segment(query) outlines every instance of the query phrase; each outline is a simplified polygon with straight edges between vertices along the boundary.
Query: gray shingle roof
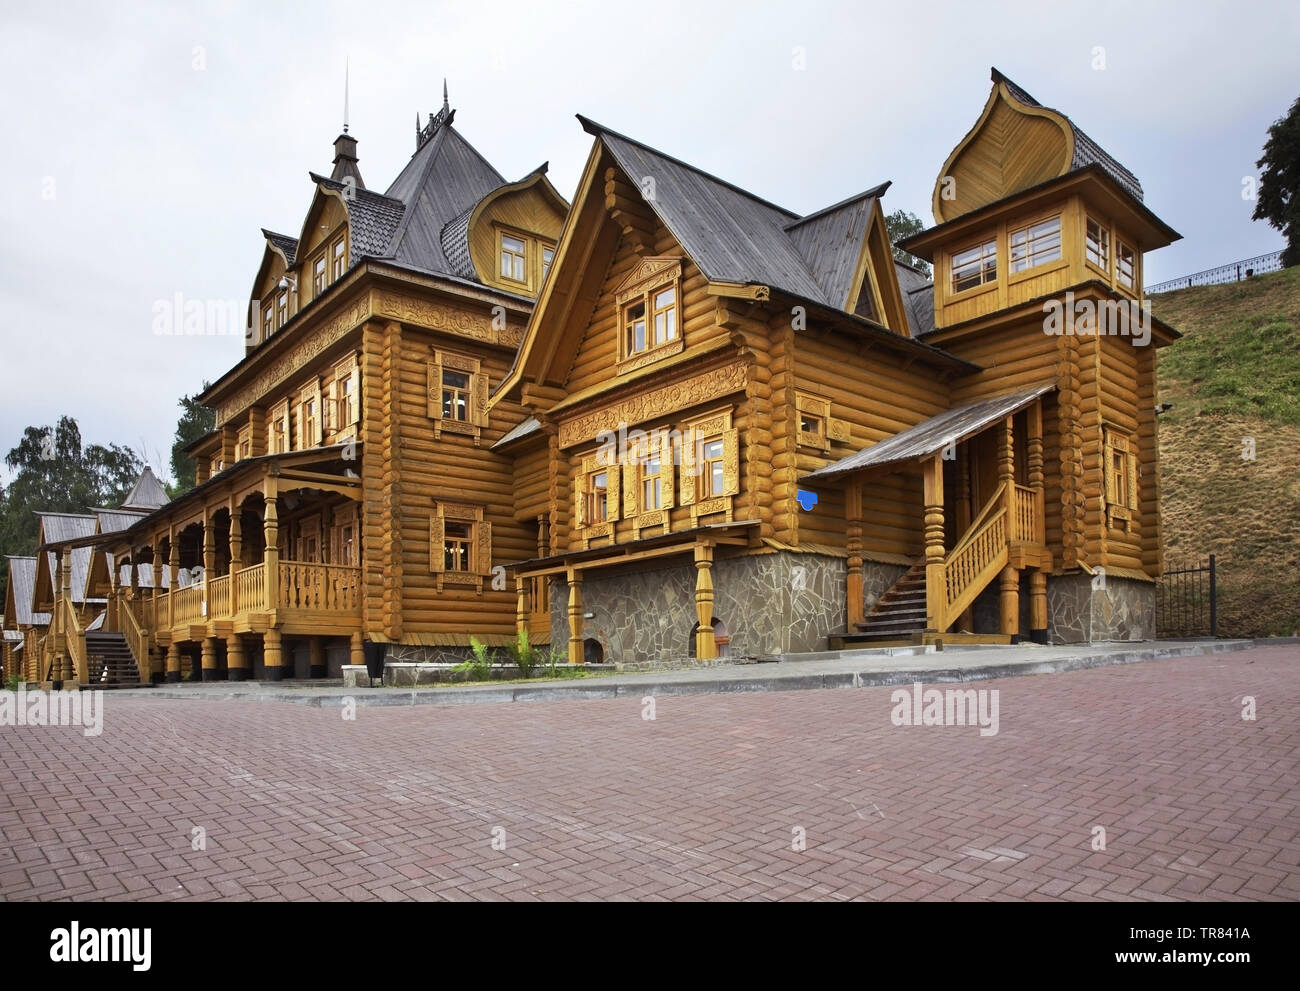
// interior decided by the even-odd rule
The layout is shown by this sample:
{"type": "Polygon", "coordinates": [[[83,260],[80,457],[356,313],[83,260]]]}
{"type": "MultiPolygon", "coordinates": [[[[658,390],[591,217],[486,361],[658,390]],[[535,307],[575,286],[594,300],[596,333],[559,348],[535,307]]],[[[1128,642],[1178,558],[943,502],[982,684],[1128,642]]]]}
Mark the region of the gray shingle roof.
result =
{"type": "Polygon", "coordinates": [[[165,489],[154,474],[149,466],[145,466],[134,487],[122,504],[121,508],[151,511],[160,508],[170,500],[165,489]]]}
{"type": "MultiPolygon", "coordinates": [[[[90,536],[95,532],[96,516],[72,514],[36,512],[40,521],[42,542],[48,544],[90,536]]],[[[93,549],[87,546],[73,548],[71,552],[71,594],[73,602],[80,603],[85,601],[85,591],[90,562],[93,549]]],[[[57,552],[47,551],[49,570],[52,581],[57,569],[57,552]]]]}
{"type": "Polygon", "coordinates": [[[10,592],[13,600],[13,616],[6,616],[7,624],[23,626],[31,625],[44,626],[49,624],[51,616],[47,613],[34,613],[32,609],[33,602],[37,561],[36,557],[18,556],[8,556],[10,592]]]}
{"type": "Polygon", "coordinates": [[[969,437],[1055,388],[1054,384],[1044,384],[1036,387],[981,401],[944,412],[811,473],[800,479],[806,483],[825,482],[862,469],[907,461],[937,453],[952,443],[969,437]]]}
{"type": "Polygon", "coordinates": [[[295,264],[298,242],[296,238],[276,233],[262,228],[263,234],[269,242],[286,256],[288,266],[295,264]]]}
{"type": "MultiPolygon", "coordinates": [[[[1116,160],[1085,133],[1067,116],[1051,108],[1045,108],[1061,115],[1071,127],[1074,138],[1074,153],[1071,172],[1096,163],[1131,195],[1140,201],[1144,198],[1142,188],[1136,176],[1116,160]]],[[[1044,106],[1019,86],[994,67],[992,71],[992,79],[995,84],[999,82],[1005,83],[1009,92],[1016,100],[1029,106],[1038,107],[1044,106]]]]}
{"type": "Polygon", "coordinates": [[[896,261],[895,268],[913,337],[922,337],[935,331],[933,282],[911,267],[896,261]]]}
{"type": "Polygon", "coordinates": [[[493,450],[500,448],[514,441],[538,432],[541,428],[539,420],[534,417],[528,417],[511,430],[492,446],[493,450]]]}
{"type": "Polygon", "coordinates": [[[447,224],[440,233],[440,242],[452,273],[466,279],[475,279],[477,275],[474,269],[469,248],[468,230],[469,222],[474,210],[472,205],[447,224]]]}
{"type": "Polygon", "coordinates": [[[853,303],[849,298],[856,288],[853,283],[863,241],[874,205],[891,183],[886,182],[857,196],[786,225],[785,230],[830,301],[842,308],[853,303]]]}
{"type": "Polygon", "coordinates": [[[349,220],[350,250],[349,265],[355,264],[364,257],[386,258],[391,256],[389,246],[394,234],[401,222],[406,207],[400,200],[357,186],[351,186],[311,172],[311,177],[317,184],[345,194],[345,202],[349,220]]]}

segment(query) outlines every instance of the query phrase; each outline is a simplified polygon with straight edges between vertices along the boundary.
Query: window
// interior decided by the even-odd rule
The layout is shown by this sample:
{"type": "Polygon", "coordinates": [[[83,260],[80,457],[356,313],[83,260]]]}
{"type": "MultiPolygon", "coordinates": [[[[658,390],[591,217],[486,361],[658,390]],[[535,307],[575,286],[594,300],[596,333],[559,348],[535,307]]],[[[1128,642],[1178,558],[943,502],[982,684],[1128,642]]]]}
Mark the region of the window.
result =
{"type": "Polygon", "coordinates": [[[1134,250],[1124,242],[1116,240],[1116,277],[1120,285],[1133,290],[1136,285],[1136,259],[1134,250]]]}
{"type": "Polygon", "coordinates": [[[660,454],[656,452],[646,457],[641,466],[641,476],[642,482],[640,511],[644,512],[657,510],[662,508],[663,467],[660,454]]]}
{"type": "Polygon", "coordinates": [[[848,424],[831,416],[831,402],[824,398],[799,391],[795,393],[797,424],[797,443],[801,446],[815,448],[829,453],[833,442],[847,443],[850,439],[848,424]]]}
{"type": "Polygon", "coordinates": [[[542,255],[542,281],[545,281],[554,258],[555,250],[555,246],[543,244],[541,249],[542,255]]]}
{"type": "Polygon", "coordinates": [[[244,427],[238,431],[237,448],[237,460],[243,460],[252,457],[251,427],[244,427]]]}
{"type": "Polygon", "coordinates": [[[624,320],[627,335],[626,346],[626,353],[632,355],[643,351],[647,348],[646,325],[645,313],[646,309],[644,301],[638,301],[625,309],[624,320]]]}
{"type": "Polygon", "coordinates": [[[825,437],[825,424],[822,417],[806,412],[799,415],[799,432],[813,438],[820,443],[825,437]]]}
{"type": "Polygon", "coordinates": [[[609,507],[608,494],[609,472],[602,471],[590,475],[590,488],[588,496],[589,502],[588,520],[593,523],[603,523],[607,521],[609,507]]]}
{"type": "Polygon", "coordinates": [[[994,281],[997,273],[996,248],[996,241],[992,240],[954,254],[951,259],[952,269],[952,291],[956,293],[994,281]]]}
{"type": "Polygon", "coordinates": [[[466,373],[445,369],[442,373],[442,392],[443,418],[461,421],[468,421],[470,378],[466,373]]]}
{"type": "Polygon", "coordinates": [[[343,275],[346,267],[345,238],[340,238],[334,244],[332,250],[332,265],[331,280],[337,280],[343,275]]]}
{"type": "Polygon", "coordinates": [[[1109,230],[1089,217],[1086,224],[1086,258],[1092,264],[1104,270],[1109,271],[1109,230]]]}
{"type": "Polygon", "coordinates": [[[338,395],[337,401],[338,405],[338,424],[340,428],[356,423],[356,409],[354,391],[355,386],[354,379],[350,374],[338,379],[337,391],[338,395]]]}
{"type": "Polygon", "coordinates": [[[1061,258],[1061,219],[1057,216],[1011,232],[1009,236],[1010,258],[1010,272],[1014,274],[1061,258]]]}
{"type": "Polygon", "coordinates": [[[437,587],[440,592],[445,583],[480,586],[483,579],[491,574],[491,523],[483,520],[483,506],[440,502],[430,520],[430,544],[429,551],[430,569],[437,577],[437,587]]]}
{"type": "Polygon", "coordinates": [[[323,292],[327,285],[326,278],[326,259],[323,254],[315,259],[313,266],[313,297],[318,296],[323,292]]]}
{"type": "Polygon", "coordinates": [[[355,555],[355,527],[352,523],[339,527],[338,546],[338,563],[345,566],[353,566],[357,563],[355,555]]]}
{"type": "Polygon", "coordinates": [[[469,523],[446,521],[445,526],[444,551],[444,570],[456,572],[468,572],[470,568],[470,550],[471,527],[469,523]]]}
{"type": "Polygon", "coordinates": [[[616,289],[615,298],[619,309],[620,323],[618,372],[626,372],[682,350],[684,345],[680,317],[680,284],[682,260],[674,257],[645,258],[616,289]]]}
{"type": "Polygon", "coordinates": [[[722,494],[724,486],[724,443],[721,437],[705,439],[700,442],[701,485],[700,490],[701,498],[706,499],[722,494]]]}
{"type": "Polygon", "coordinates": [[[730,407],[694,420],[688,427],[681,446],[681,461],[680,506],[690,506],[691,517],[698,522],[700,517],[725,512],[727,521],[731,520],[732,497],[740,492],[739,433],[732,425],[730,407]]]}
{"type": "Polygon", "coordinates": [[[275,331],[274,313],[274,307],[269,303],[263,308],[262,317],[262,324],[263,340],[269,339],[275,331]]]}
{"type": "Polygon", "coordinates": [[[1135,445],[1128,435],[1106,427],[1104,431],[1103,468],[1108,521],[1111,526],[1118,526],[1121,520],[1130,531],[1139,505],[1139,492],[1135,445]]]}
{"type": "Polygon", "coordinates": [[[319,383],[317,382],[301,390],[299,397],[298,424],[298,450],[304,450],[318,446],[322,441],[320,426],[321,397],[319,383]]]}
{"type": "Polygon", "coordinates": [[[526,283],[526,243],[524,239],[513,235],[502,232],[500,256],[501,262],[500,274],[502,278],[521,283],[526,283]]]}
{"type": "Polygon", "coordinates": [[[275,454],[286,453],[289,449],[289,433],[288,401],[282,401],[272,408],[270,429],[271,453],[275,454]]]}
{"type": "Polygon", "coordinates": [[[288,291],[282,291],[277,298],[277,329],[282,327],[287,323],[289,311],[288,302],[288,291]]]}

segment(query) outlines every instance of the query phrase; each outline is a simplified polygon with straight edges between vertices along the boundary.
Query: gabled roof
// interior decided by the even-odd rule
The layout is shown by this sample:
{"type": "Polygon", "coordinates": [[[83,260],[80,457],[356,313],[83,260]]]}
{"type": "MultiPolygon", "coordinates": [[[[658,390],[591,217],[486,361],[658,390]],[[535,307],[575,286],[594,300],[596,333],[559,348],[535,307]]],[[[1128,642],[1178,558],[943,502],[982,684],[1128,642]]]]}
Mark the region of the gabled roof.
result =
{"type": "Polygon", "coordinates": [[[152,471],[150,466],[146,465],[132,490],[122,504],[121,509],[128,510],[150,511],[160,508],[170,500],[166,491],[152,471]]]}
{"type": "Polygon", "coordinates": [[[516,441],[541,431],[541,424],[537,418],[529,416],[513,428],[492,446],[492,450],[500,449],[516,441]]]}
{"type": "Polygon", "coordinates": [[[892,183],[886,182],[856,196],[786,225],[785,230],[825,292],[829,301],[838,300],[841,308],[854,305],[850,297],[858,287],[855,282],[862,246],[874,206],[892,183]]]}
{"type": "Polygon", "coordinates": [[[935,331],[933,282],[911,266],[895,261],[895,269],[913,337],[919,338],[935,331]]]}
{"type": "Polygon", "coordinates": [[[1028,389],[981,401],[946,411],[831,464],[803,476],[801,481],[810,484],[829,481],[860,470],[913,460],[938,453],[953,443],[962,441],[1001,419],[1019,410],[1037,398],[1054,389],[1055,385],[1048,383],[1028,389]]]}
{"type": "Polygon", "coordinates": [[[36,557],[22,556],[8,556],[9,573],[4,612],[4,625],[6,629],[13,629],[19,626],[44,626],[49,624],[51,616],[47,613],[35,613],[32,608],[33,604],[37,561],[36,557]]]}
{"type": "MultiPolygon", "coordinates": [[[[93,515],[41,512],[36,512],[39,522],[39,546],[91,536],[96,532],[97,517],[93,515]]],[[[74,603],[86,602],[85,591],[92,551],[91,547],[74,547],[71,552],[71,596],[74,603]]],[[[38,584],[48,584],[52,594],[57,596],[59,590],[54,587],[54,578],[57,573],[58,551],[46,551],[45,559],[37,562],[36,580],[38,584]]]]}
{"type": "Polygon", "coordinates": [[[1012,97],[1024,105],[1049,110],[1061,117],[1071,129],[1074,139],[1074,151],[1070,171],[1080,169],[1097,163],[1127,192],[1139,201],[1143,200],[1143,190],[1137,177],[1109,154],[1084,132],[1065,114],[1044,106],[994,66],[991,70],[991,77],[994,84],[1003,83],[1012,97]]]}
{"type": "Polygon", "coordinates": [[[298,240],[292,237],[276,233],[263,228],[262,232],[270,246],[285,258],[286,264],[289,268],[295,263],[298,240]]]}
{"type": "Polygon", "coordinates": [[[389,245],[402,219],[406,207],[401,201],[361,187],[350,185],[310,172],[311,179],[320,187],[338,193],[343,200],[348,214],[350,241],[349,266],[365,257],[389,257],[389,245]]]}
{"type": "MultiPolygon", "coordinates": [[[[835,242],[864,224],[870,210],[869,201],[885,189],[881,185],[826,210],[804,217],[770,203],[746,191],[579,115],[585,129],[601,140],[627,176],[653,179],[654,195],[645,200],[709,281],[765,285],[837,309],[844,309],[847,290],[839,291],[844,279],[844,246],[835,242]]],[[[857,262],[862,236],[852,245],[853,265],[857,262]]]]}

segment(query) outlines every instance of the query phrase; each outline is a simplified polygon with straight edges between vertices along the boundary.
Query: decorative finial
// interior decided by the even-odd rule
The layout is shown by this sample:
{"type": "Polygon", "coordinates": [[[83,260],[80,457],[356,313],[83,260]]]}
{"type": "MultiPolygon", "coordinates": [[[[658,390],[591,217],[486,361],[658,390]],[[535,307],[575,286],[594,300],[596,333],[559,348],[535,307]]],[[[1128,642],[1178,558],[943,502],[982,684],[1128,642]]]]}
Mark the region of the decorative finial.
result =
{"type": "Polygon", "coordinates": [[[349,125],[349,81],[350,57],[345,58],[345,93],[343,123],[343,133],[348,133],[349,125]]]}
{"type": "Polygon", "coordinates": [[[444,113],[449,112],[449,106],[447,82],[446,78],[444,76],[444,100],[443,109],[444,113]]]}

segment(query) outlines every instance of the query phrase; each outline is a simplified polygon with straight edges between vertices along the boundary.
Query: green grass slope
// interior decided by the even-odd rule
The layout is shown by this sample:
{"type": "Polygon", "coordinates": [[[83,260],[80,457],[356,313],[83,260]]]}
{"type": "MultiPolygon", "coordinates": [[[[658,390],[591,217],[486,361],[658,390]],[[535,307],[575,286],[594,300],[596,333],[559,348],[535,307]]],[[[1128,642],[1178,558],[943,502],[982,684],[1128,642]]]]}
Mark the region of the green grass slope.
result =
{"type": "Polygon", "coordinates": [[[1220,634],[1227,636],[1300,635],[1300,267],[1228,285],[1190,288],[1151,297],[1153,313],[1185,334],[1183,339],[1159,353],[1159,398],[1174,408],[1159,418],[1162,525],[1166,564],[1215,552],[1220,574],[1220,634]],[[1254,439],[1255,461],[1242,458],[1246,437],[1254,439]]]}

